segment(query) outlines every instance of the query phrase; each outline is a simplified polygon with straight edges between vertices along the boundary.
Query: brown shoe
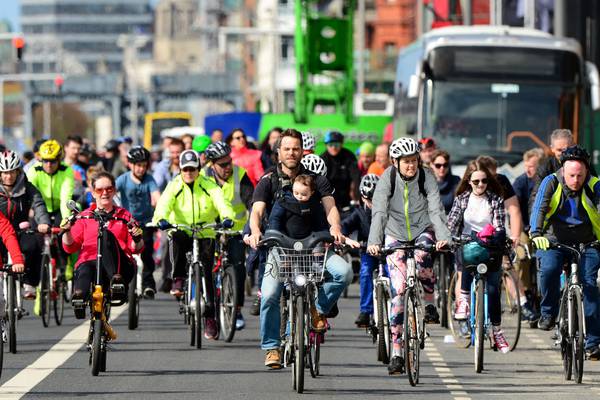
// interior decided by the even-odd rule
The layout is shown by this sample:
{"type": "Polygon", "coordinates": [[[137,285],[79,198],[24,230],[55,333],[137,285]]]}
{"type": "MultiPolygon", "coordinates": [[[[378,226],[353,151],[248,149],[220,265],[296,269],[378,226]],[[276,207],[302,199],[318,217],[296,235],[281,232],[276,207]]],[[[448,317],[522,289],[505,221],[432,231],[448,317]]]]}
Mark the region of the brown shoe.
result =
{"type": "Polygon", "coordinates": [[[319,314],[316,308],[311,308],[311,315],[312,327],[315,331],[320,332],[324,331],[326,328],[327,324],[325,316],[319,314]]]}
{"type": "Polygon", "coordinates": [[[269,349],[271,350],[267,350],[266,355],[265,362],[265,366],[271,369],[279,369],[282,367],[281,362],[280,354],[278,349],[269,349]]]}

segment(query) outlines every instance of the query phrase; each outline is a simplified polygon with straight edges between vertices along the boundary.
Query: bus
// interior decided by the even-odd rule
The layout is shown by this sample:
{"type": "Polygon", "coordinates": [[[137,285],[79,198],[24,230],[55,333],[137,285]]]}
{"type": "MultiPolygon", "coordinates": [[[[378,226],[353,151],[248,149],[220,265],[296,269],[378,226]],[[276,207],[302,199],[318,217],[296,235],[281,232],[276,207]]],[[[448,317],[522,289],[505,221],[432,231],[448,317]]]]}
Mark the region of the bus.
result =
{"type": "Polygon", "coordinates": [[[151,149],[153,145],[157,145],[161,143],[161,132],[164,130],[179,127],[192,126],[192,117],[190,113],[186,112],[155,112],[145,114],[144,133],[144,147],[151,149]]]}
{"type": "Polygon", "coordinates": [[[462,166],[479,154],[495,157],[503,168],[502,172],[512,177],[521,172],[522,153],[531,148],[540,147],[548,151],[549,136],[555,128],[571,129],[579,143],[592,150],[600,143],[594,143],[594,134],[586,134],[584,128],[591,124],[592,111],[600,108],[600,92],[597,68],[591,63],[583,61],[580,44],[573,39],[556,37],[541,31],[503,26],[454,26],[432,30],[399,53],[394,91],[394,137],[407,136],[417,138],[432,137],[438,146],[451,154],[453,165],[462,166]]]}

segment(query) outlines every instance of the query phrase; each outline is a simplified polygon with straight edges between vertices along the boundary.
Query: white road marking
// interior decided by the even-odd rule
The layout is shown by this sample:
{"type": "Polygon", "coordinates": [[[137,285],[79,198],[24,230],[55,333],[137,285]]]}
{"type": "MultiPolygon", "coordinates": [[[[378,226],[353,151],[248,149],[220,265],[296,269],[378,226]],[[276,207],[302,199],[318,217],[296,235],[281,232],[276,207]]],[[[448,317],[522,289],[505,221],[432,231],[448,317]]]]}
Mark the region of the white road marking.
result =
{"type": "Polygon", "coordinates": [[[429,361],[431,361],[435,371],[440,378],[442,378],[442,382],[450,392],[454,399],[455,400],[471,400],[464,388],[459,382],[453,374],[447,364],[444,360],[432,340],[427,341],[424,349],[429,361]]]}
{"type": "MultiPolygon", "coordinates": [[[[89,326],[89,320],[86,320],[70,331],[58,342],[31,364],[22,370],[11,379],[0,386],[0,399],[9,399],[16,400],[21,398],[63,364],[84,345],[88,334],[89,326]]],[[[111,320],[116,320],[127,308],[125,305],[111,310],[111,320]]]]}

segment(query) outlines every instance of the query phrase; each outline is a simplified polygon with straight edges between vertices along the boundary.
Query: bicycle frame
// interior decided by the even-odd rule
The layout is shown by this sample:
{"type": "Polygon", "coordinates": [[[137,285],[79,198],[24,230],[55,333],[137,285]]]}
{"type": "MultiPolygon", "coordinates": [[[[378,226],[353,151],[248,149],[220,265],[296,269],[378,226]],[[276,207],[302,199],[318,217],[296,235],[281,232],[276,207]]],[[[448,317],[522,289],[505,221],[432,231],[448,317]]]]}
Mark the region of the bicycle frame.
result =
{"type": "Polygon", "coordinates": [[[470,315],[469,319],[471,335],[471,346],[475,346],[476,310],[476,288],[478,283],[481,282],[484,288],[484,300],[483,308],[484,314],[483,318],[484,330],[484,334],[487,338],[488,334],[488,331],[491,325],[488,310],[488,293],[487,280],[486,276],[475,272],[474,276],[475,275],[471,285],[470,298],[470,315]]]}

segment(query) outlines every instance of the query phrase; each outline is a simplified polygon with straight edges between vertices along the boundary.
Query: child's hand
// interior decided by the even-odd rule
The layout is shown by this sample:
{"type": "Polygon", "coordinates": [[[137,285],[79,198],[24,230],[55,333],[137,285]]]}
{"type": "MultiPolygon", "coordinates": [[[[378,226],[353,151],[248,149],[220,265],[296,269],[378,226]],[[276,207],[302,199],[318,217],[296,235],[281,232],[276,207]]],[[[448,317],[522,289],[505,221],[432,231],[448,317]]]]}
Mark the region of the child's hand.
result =
{"type": "Polygon", "coordinates": [[[345,237],[345,244],[353,248],[360,248],[360,244],[359,242],[349,238],[345,237]]]}

